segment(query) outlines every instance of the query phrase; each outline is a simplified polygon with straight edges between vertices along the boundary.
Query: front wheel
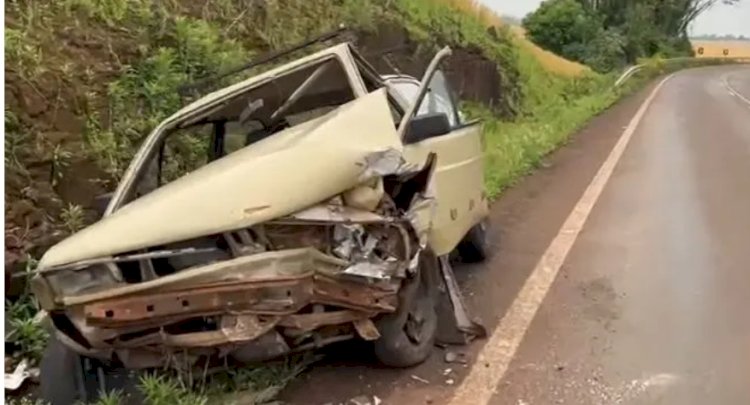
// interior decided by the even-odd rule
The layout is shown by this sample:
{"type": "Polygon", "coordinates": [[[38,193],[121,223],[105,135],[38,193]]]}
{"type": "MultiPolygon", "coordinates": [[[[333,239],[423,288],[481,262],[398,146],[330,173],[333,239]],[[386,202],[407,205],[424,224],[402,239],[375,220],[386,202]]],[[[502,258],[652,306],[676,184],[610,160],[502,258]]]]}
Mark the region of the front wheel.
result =
{"type": "Polygon", "coordinates": [[[80,394],[78,387],[79,383],[76,378],[82,374],[81,369],[81,356],[66,346],[53,335],[50,339],[44,352],[40,364],[40,391],[42,399],[47,403],[54,405],[66,405],[73,404],[84,399],[80,394]]]}
{"type": "Polygon", "coordinates": [[[404,285],[399,293],[399,306],[394,313],[385,315],[376,323],[381,336],[374,344],[374,353],[380,362],[387,366],[402,368],[414,366],[425,361],[431,353],[436,338],[438,322],[436,310],[435,285],[432,278],[436,267],[429,266],[426,262],[435,258],[424,253],[417,278],[404,285]]]}
{"type": "Polygon", "coordinates": [[[488,221],[485,219],[471,228],[457,247],[458,253],[462,261],[466,263],[477,263],[486,260],[489,255],[488,230],[488,221]]]}

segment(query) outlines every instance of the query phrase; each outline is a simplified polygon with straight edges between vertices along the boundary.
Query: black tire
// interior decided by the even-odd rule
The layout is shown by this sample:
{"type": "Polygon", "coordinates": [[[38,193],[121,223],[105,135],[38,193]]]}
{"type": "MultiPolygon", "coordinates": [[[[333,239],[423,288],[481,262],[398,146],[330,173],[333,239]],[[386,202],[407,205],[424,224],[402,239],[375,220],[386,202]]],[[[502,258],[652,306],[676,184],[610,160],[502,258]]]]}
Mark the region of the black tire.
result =
{"type": "Polygon", "coordinates": [[[433,278],[436,267],[431,266],[434,256],[423,254],[418,277],[408,282],[399,290],[399,306],[394,313],[385,315],[376,322],[381,337],[374,342],[374,354],[382,364],[392,367],[403,368],[415,366],[425,361],[430,355],[436,339],[438,322],[436,310],[436,285],[433,278]]]}
{"type": "Polygon", "coordinates": [[[43,354],[40,364],[40,389],[41,399],[51,405],[68,405],[73,404],[83,399],[80,394],[78,387],[77,376],[81,376],[81,359],[80,355],[69,348],[62,343],[53,335],[50,339],[43,354]]]}
{"type": "Polygon", "coordinates": [[[458,253],[462,261],[468,263],[478,263],[486,260],[489,255],[488,230],[488,220],[484,220],[471,228],[457,247],[458,253]]]}

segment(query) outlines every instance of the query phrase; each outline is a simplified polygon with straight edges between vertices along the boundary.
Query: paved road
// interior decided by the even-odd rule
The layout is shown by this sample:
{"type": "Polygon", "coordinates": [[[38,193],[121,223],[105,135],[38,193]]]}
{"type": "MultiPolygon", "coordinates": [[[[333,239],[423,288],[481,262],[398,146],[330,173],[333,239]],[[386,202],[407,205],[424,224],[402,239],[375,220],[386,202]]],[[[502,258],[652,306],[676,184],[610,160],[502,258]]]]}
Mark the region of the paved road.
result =
{"type": "Polygon", "coordinates": [[[581,230],[560,232],[561,226],[569,224],[569,213],[581,211],[580,202],[604,162],[612,163],[610,153],[652,89],[630,98],[592,122],[571,144],[554,155],[541,170],[504,195],[493,209],[497,254],[487,265],[458,269],[469,306],[494,332],[495,337],[463,349],[473,362],[464,366],[444,363],[441,351],[420,368],[399,371],[375,369],[347,350],[294,385],[284,398],[293,403],[342,403],[358,394],[376,395],[387,404],[684,404],[750,404],[750,105],[743,99],[750,99],[750,67],[722,67],[692,70],[677,74],[656,93],[610,175],[605,181],[581,230]],[[554,273],[538,262],[561,237],[573,245],[554,273]],[[552,274],[547,285],[530,283],[541,273],[552,274]]]}
{"type": "Polygon", "coordinates": [[[714,68],[681,73],[664,86],[651,105],[577,240],[557,280],[543,304],[492,404],[549,404],[556,403],[593,404],[625,403],[648,404],[750,404],[750,106],[727,93],[726,81],[740,90],[739,83],[750,87],[750,68],[740,71],[714,68]]]}

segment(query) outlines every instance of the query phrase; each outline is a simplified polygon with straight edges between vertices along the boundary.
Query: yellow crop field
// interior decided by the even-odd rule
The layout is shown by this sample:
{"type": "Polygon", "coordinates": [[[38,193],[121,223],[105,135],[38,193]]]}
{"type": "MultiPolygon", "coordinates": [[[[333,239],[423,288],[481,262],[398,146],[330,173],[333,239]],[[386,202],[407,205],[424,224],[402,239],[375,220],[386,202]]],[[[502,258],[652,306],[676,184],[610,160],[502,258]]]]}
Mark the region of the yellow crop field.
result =
{"type": "Polygon", "coordinates": [[[523,28],[519,27],[512,27],[512,31],[518,36],[520,46],[530,51],[548,71],[552,71],[561,75],[570,76],[577,76],[585,72],[590,71],[590,68],[582,64],[568,60],[552,52],[546,50],[538,46],[526,38],[523,28]]]}
{"type": "Polygon", "coordinates": [[[740,41],[704,40],[694,40],[692,43],[697,57],[746,57],[750,58],[750,41],[740,41]]]}
{"type": "MultiPolygon", "coordinates": [[[[520,27],[514,26],[510,29],[517,36],[519,45],[533,54],[546,70],[562,75],[569,76],[576,76],[582,73],[590,70],[587,66],[568,60],[553,53],[543,49],[526,39],[524,30],[520,27]]],[[[463,11],[474,15],[487,26],[498,26],[503,25],[501,17],[495,12],[486,6],[475,0],[439,0],[463,11]]]]}

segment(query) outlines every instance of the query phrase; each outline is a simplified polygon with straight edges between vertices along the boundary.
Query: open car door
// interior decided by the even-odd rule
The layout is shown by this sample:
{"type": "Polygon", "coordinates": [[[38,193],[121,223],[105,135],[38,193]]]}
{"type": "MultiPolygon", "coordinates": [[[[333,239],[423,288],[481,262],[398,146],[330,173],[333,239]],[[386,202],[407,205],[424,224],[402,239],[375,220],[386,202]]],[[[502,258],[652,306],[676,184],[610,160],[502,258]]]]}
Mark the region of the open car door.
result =
{"type": "Polygon", "coordinates": [[[431,186],[438,202],[429,237],[429,243],[435,254],[442,255],[450,253],[464,237],[470,229],[487,215],[488,205],[484,189],[481,129],[479,121],[463,122],[445,76],[440,69],[441,62],[452,53],[447,46],[435,56],[428,67],[420,84],[416,99],[405,113],[399,127],[399,134],[404,144],[404,154],[407,161],[421,166],[433,152],[438,156],[431,186]]]}

